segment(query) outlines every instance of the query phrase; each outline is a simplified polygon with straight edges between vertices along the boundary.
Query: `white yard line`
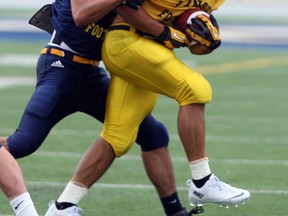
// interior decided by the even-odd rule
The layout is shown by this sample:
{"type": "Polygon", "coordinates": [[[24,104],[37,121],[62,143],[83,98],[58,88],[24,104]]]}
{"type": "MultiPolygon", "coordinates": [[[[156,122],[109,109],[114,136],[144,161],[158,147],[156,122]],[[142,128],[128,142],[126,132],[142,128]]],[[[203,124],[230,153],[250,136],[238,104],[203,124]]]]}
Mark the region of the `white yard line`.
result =
{"type": "MultiPolygon", "coordinates": [[[[95,183],[92,188],[98,188],[119,189],[123,189],[128,190],[126,189],[135,190],[155,190],[154,186],[150,185],[138,184],[123,184],[103,183],[95,183]]],[[[60,187],[61,188],[65,187],[67,183],[60,182],[42,181],[26,181],[26,184],[31,187],[35,186],[48,187],[56,188],[60,187]]],[[[253,194],[274,195],[288,195],[288,190],[284,190],[264,189],[249,189],[249,191],[253,194]]],[[[179,191],[188,191],[188,187],[180,186],[176,188],[179,191]]]]}
{"type": "MultiPolygon", "coordinates": [[[[6,66],[12,66],[31,67],[35,68],[36,66],[37,61],[40,54],[38,55],[26,54],[0,54],[0,63],[1,67],[6,66]]],[[[40,53],[40,49],[39,52],[40,53]]],[[[44,47],[44,44],[43,45],[44,47]]]]}
{"type": "MultiPolygon", "coordinates": [[[[279,145],[287,145],[287,136],[270,138],[257,136],[249,137],[235,136],[227,135],[228,136],[213,135],[211,134],[206,136],[207,142],[211,142],[211,143],[215,142],[228,143],[232,144],[236,142],[237,143],[249,144],[250,143],[260,143],[263,145],[275,145],[276,142],[279,145]]],[[[94,130],[96,131],[90,130],[83,131],[68,129],[54,129],[50,132],[50,136],[61,136],[82,137],[90,137],[95,138],[99,135],[100,131],[94,130]]],[[[7,135],[12,133],[15,129],[11,128],[1,128],[0,126],[0,130],[2,134],[3,135],[7,135]]],[[[170,136],[170,140],[176,142],[180,142],[179,137],[177,133],[170,133],[169,136],[170,136]]],[[[263,123],[261,120],[259,123],[263,123]]],[[[268,129],[271,130],[271,128],[268,129]]]]}
{"type": "Polygon", "coordinates": [[[31,86],[35,85],[35,78],[23,77],[10,77],[0,76],[0,89],[13,88],[13,87],[26,86],[31,86]]]}
{"type": "MultiPolygon", "coordinates": [[[[182,61],[189,66],[195,68],[202,73],[206,74],[213,73],[226,73],[238,71],[240,69],[246,71],[251,69],[267,67],[271,67],[277,65],[277,66],[282,65],[288,65],[288,56],[287,55],[283,56],[259,58],[250,60],[225,63],[199,67],[196,66],[194,61],[184,60],[182,61]]],[[[27,67],[27,68],[31,67],[35,71],[37,60],[39,56],[37,55],[21,54],[23,55],[17,54],[10,54],[6,55],[0,54],[0,65],[8,67],[11,66],[27,67]]],[[[3,80],[0,84],[0,89],[2,84],[5,80],[5,76],[0,76],[0,81],[3,80]]],[[[100,63],[100,67],[105,67],[102,61],[100,63]]],[[[9,79],[10,75],[7,79],[9,79]]],[[[19,78],[22,79],[22,77],[19,78]]],[[[288,30],[287,33],[288,35],[288,30]]]]}
{"type": "MultiPolygon", "coordinates": [[[[27,67],[27,68],[31,67],[35,72],[36,65],[40,54],[40,49],[39,51],[39,55],[28,54],[5,54],[5,55],[0,53],[0,65],[1,67],[8,66],[18,67],[18,66],[22,68],[23,67],[27,67]]],[[[100,66],[103,67],[104,67],[103,62],[100,62],[100,66]]],[[[44,43],[43,46],[45,45],[44,43]]],[[[0,78],[1,80],[1,76],[0,78]]]]}
{"type": "MultiPolygon", "coordinates": [[[[288,160],[264,160],[244,159],[231,159],[225,158],[227,159],[216,159],[210,158],[209,160],[213,163],[229,164],[248,165],[269,166],[288,166],[288,160]]],[[[65,158],[79,158],[83,155],[80,153],[65,152],[43,151],[37,151],[37,152],[33,154],[33,156],[42,157],[46,157],[65,158]]],[[[140,156],[138,155],[133,155],[129,154],[119,158],[119,160],[130,161],[140,161],[142,160],[140,156]]],[[[187,158],[185,157],[172,157],[172,161],[175,162],[183,163],[187,163],[187,158]]]]}

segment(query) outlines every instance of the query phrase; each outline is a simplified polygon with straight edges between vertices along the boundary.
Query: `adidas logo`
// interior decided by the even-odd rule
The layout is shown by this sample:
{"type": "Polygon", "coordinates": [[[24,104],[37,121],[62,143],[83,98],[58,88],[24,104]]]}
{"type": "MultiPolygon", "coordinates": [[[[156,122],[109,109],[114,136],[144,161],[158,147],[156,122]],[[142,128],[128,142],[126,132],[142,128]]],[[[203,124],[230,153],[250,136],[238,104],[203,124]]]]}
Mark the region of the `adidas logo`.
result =
{"type": "Polygon", "coordinates": [[[64,68],[64,64],[63,66],[60,60],[54,62],[50,65],[53,67],[59,67],[64,68]]]}

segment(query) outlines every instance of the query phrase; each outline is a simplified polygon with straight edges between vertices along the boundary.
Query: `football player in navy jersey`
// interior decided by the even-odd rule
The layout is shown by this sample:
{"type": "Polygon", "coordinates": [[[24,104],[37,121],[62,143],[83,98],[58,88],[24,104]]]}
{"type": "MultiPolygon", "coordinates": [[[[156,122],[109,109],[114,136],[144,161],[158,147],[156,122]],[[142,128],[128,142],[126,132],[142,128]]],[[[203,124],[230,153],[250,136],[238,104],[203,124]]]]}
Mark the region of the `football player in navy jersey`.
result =
{"type": "MultiPolygon", "coordinates": [[[[7,148],[15,158],[28,156],[38,149],[54,126],[65,117],[76,112],[83,112],[102,122],[104,121],[106,101],[109,79],[104,69],[100,67],[102,42],[115,15],[113,9],[123,2],[118,0],[100,1],[56,0],[51,7],[51,22],[54,29],[51,40],[46,47],[42,49],[37,65],[37,81],[36,88],[27,105],[17,130],[10,136],[0,138],[0,143],[7,148]],[[82,8],[86,8],[84,14],[77,10],[76,4],[82,4],[82,8]],[[101,13],[94,14],[93,9],[101,7],[101,13]]],[[[163,124],[157,121],[150,114],[141,124],[137,137],[137,143],[141,146],[142,156],[147,173],[156,188],[164,208],[165,214],[170,215],[188,215],[186,211],[181,204],[176,189],[172,165],[167,147],[169,139],[167,131],[163,124]]],[[[56,202],[51,203],[52,210],[64,215],[71,211],[79,212],[77,205],[81,198],[86,194],[88,189],[93,183],[87,176],[87,184],[77,183],[77,179],[72,179],[65,189],[68,193],[63,193],[56,202]],[[68,190],[74,190],[74,196],[70,194],[68,190]]],[[[99,162],[95,170],[95,174],[99,179],[117,157],[111,146],[103,144],[93,145],[95,149],[95,155],[85,155],[84,160],[95,160],[99,162]]],[[[170,29],[152,19],[147,19],[147,25],[139,26],[141,30],[157,36],[155,39],[164,44],[171,42],[175,47],[184,46],[185,41],[172,41],[170,29]],[[152,29],[149,22],[155,23],[152,29]]],[[[119,6],[117,12],[125,11],[124,16],[130,17],[132,22],[138,18],[133,18],[134,10],[124,6],[119,6]]],[[[129,7],[135,7],[133,2],[129,7]]]]}

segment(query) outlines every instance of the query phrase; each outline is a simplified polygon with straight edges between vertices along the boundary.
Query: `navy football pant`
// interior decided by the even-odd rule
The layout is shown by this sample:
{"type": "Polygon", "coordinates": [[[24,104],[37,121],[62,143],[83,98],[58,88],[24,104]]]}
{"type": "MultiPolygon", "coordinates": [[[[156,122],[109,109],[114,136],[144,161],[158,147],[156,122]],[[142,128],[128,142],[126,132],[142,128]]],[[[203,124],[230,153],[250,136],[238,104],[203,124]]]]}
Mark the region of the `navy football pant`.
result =
{"type": "MultiPolygon", "coordinates": [[[[105,70],[100,67],[94,67],[90,65],[76,63],[65,57],[61,57],[49,54],[42,54],[39,58],[37,65],[37,82],[35,90],[27,105],[17,130],[8,138],[8,146],[11,153],[15,158],[19,158],[24,157],[32,153],[38,149],[54,126],[62,119],[71,114],[79,111],[87,114],[93,117],[103,123],[105,114],[105,108],[106,98],[109,82],[109,78],[105,70]],[[62,65],[53,63],[60,60],[62,65]]],[[[168,133],[165,127],[162,123],[158,122],[150,115],[144,119],[140,127],[136,142],[141,146],[142,151],[148,151],[167,146],[169,141],[168,133]]]]}

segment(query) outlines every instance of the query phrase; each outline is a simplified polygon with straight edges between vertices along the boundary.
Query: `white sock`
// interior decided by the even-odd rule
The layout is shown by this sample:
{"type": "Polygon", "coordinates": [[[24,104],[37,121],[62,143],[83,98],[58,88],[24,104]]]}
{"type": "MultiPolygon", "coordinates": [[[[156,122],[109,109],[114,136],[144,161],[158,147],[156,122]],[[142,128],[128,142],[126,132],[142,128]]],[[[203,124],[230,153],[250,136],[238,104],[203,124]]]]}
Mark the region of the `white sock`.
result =
{"type": "Polygon", "coordinates": [[[203,178],[211,174],[211,172],[210,167],[208,161],[209,161],[207,157],[200,159],[195,161],[189,162],[190,169],[192,174],[192,178],[195,180],[198,180],[203,178]]]}
{"type": "Polygon", "coordinates": [[[88,189],[87,187],[83,185],[81,186],[78,184],[71,181],[69,181],[69,182],[66,186],[64,190],[58,199],[57,202],[67,202],[72,203],[76,205],[78,205],[78,204],[83,197],[88,193],[88,189]]]}
{"type": "Polygon", "coordinates": [[[38,214],[35,208],[32,200],[29,193],[27,192],[24,193],[14,198],[10,201],[10,204],[14,211],[16,215],[17,216],[38,216],[38,214]]]}

